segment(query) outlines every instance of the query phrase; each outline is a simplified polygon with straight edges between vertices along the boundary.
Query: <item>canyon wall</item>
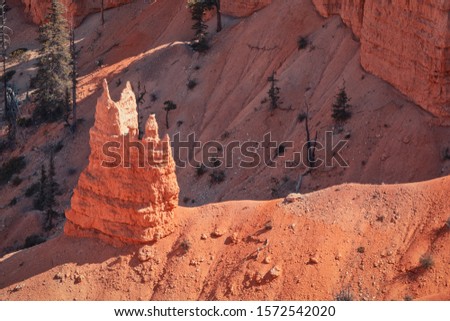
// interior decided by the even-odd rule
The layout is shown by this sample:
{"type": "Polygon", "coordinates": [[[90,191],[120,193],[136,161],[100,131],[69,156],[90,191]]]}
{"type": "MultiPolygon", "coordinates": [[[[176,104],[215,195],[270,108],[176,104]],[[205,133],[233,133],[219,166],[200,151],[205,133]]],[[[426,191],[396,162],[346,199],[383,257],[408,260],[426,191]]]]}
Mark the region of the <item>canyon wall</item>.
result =
{"type": "Polygon", "coordinates": [[[150,116],[146,124],[143,139],[139,141],[138,118],[134,93],[128,83],[122,94],[119,102],[115,102],[111,99],[106,81],[104,81],[104,91],[97,103],[94,127],[90,131],[90,144],[91,152],[88,166],[81,175],[71,201],[71,208],[66,213],[65,233],[72,236],[85,237],[96,237],[113,244],[132,243],[145,243],[156,241],[174,231],[174,210],[177,206],[179,190],[175,173],[175,164],[172,157],[168,135],[161,141],[158,135],[158,126],[154,115],[150,116]]]}
{"type": "Polygon", "coordinates": [[[360,39],[361,43],[361,64],[368,71],[386,80],[425,109],[437,116],[450,117],[450,0],[312,0],[321,15],[326,16],[338,14],[360,39]]]}
{"type": "Polygon", "coordinates": [[[250,15],[256,11],[261,9],[272,3],[272,0],[221,0],[221,10],[224,14],[233,16],[238,17],[245,17],[250,15]]]}
{"type": "MultiPolygon", "coordinates": [[[[61,0],[61,2],[68,10],[67,15],[66,15],[69,21],[73,18],[75,25],[79,25],[84,18],[89,14],[101,11],[101,0],[61,0]]],[[[41,24],[45,18],[47,11],[51,4],[51,0],[22,0],[25,6],[25,12],[35,24],[41,24]]],[[[132,0],[104,0],[104,8],[107,9],[116,7],[132,2],[132,0]]]]}

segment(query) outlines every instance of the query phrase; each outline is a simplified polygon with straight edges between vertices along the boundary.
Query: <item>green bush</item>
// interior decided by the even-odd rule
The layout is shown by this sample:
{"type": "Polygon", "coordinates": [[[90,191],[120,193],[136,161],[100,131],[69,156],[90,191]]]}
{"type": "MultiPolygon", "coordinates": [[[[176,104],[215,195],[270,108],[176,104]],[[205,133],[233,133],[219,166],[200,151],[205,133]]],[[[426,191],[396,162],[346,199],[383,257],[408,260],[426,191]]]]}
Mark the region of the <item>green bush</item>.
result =
{"type": "Polygon", "coordinates": [[[0,169],[0,186],[5,184],[11,179],[13,175],[19,174],[26,166],[26,164],[25,157],[21,156],[19,157],[15,157],[11,159],[2,165],[0,169]]]}

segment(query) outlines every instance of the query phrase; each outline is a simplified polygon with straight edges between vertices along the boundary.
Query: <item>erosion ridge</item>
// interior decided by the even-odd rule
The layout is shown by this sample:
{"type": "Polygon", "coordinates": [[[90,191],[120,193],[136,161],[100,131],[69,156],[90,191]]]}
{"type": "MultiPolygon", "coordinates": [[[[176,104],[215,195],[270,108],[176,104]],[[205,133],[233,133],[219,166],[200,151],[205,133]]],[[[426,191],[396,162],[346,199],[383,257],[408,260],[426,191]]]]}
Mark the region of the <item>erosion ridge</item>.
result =
{"type": "Polygon", "coordinates": [[[327,17],[337,13],[361,40],[361,63],[363,68],[389,82],[421,106],[435,115],[440,116],[450,117],[450,23],[449,16],[450,0],[400,0],[396,1],[384,0],[312,0],[316,7],[321,14],[327,17]]]}

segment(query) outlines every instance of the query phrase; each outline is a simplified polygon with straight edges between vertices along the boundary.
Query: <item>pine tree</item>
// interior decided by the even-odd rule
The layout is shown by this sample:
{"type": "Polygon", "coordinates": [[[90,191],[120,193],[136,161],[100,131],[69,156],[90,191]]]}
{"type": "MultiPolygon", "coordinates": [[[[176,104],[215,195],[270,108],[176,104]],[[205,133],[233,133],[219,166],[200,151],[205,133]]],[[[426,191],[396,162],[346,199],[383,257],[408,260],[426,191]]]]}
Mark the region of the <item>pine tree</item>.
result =
{"type": "Polygon", "coordinates": [[[192,29],[195,30],[195,36],[192,42],[191,41],[191,46],[194,51],[203,52],[207,51],[209,49],[209,45],[207,39],[207,31],[208,26],[204,23],[203,18],[204,13],[207,8],[206,0],[188,0],[188,6],[191,10],[192,19],[194,22],[192,29]]]}
{"type": "Polygon", "coordinates": [[[332,116],[336,121],[340,121],[341,122],[345,121],[351,117],[351,112],[348,110],[352,107],[349,103],[350,99],[346,93],[345,84],[340,90],[336,97],[336,101],[333,105],[333,111],[332,116]]]}
{"type": "Polygon", "coordinates": [[[40,28],[39,41],[42,46],[38,63],[38,71],[36,77],[36,83],[37,89],[35,97],[36,104],[35,117],[39,118],[45,121],[55,121],[59,119],[63,116],[65,108],[65,95],[66,89],[69,85],[71,69],[70,64],[71,59],[70,55],[67,22],[63,15],[63,7],[58,0],[52,0],[50,10],[45,22],[40,28]]]}

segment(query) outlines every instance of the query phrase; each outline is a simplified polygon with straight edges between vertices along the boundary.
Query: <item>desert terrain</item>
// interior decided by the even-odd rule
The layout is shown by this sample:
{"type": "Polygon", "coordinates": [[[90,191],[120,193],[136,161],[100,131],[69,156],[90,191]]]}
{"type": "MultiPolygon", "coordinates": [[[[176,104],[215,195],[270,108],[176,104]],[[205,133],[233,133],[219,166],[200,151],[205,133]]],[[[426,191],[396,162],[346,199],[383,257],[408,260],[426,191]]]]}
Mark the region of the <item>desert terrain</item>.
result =
{"type": "MultiPolygon", "coordinates": [[[[275,0],[271,1],[222,1],[223,31],[216,32],[216,12],[206,14],[210,49],[205,53],[194,52],[189,45],[193,37],[191,15],[184,0],[150,1],[108,1],[103,26],[96,1],[64,2],[74,20],[78,62],[78,125],[75,134],[62,122],[46,123],[18,128],[16,148],[1,150],[0,165],[15,157],[24,156],[26,166],[0,187],[0,300],[334,300],[344,292],[354,300],[450,300],[450,179],[449,2],[413,1],[386,4],[382,1],[275,0]],[[306,110],[310,129],[321,142],[330,131],[335,141],[347,140],[341,154],[349,166],[321,166],[305,176],[297,194],[298,176],[306,170],[305,166],[285,167],[296,149],[288,148],[272,159],[275,167],[262,163],[247,169],[242,167],[237,156],[229,167],[211,168],[201,175],[194,166],[152,171],[99,169],[98,157],[102,144],[113,137],[129,135],[143,125],[149,132],[159,127],[155,135],[144,136],[154,141],[194,135],[200,142],[217,141],[225,146],[231,142],[261,141],[268,132],[276,143],[292,142],[296,148],[307,141],[304,116],[306,110]],[[56,177],[60,190],[57,209],[60,215],[51,231],[43,229],[43,212],[33,209],[33,196],[27,196],[28,188],[39,181],[41,167],[48,164],[51,149],[54,153],[56,177]],[[330,117],[335,96],[343,85],[350,98],[352,117],[340,126],[330,117]],[[156,215],[150,234],[141,233],[131,213],[151,202],[150,216],[156,215]],[[280,108],[271,113],[267,97],[272,73],[276,72],[281,100],[280,108]],[[170,114],[170,126],[166,127],[164,102],[170,100],[178,105],[170,114]],[[46,241],[34,246],[25,246],[32,235],[46,241]],[[139,95],[138,87],[145,92],[142,103],[136,106],[135,95],[139,95]],[[213,181],[210,175],[219,170],[224,174],[220,181],[213,181]],[[308,40],[304,48],[298,47],[300,38],[308,40]],[[107,118],[114,111],[119,117],[107,118]]],[[[28,48],[24,55],[8,62],[8,70],[16,70],[12,80],[20,95],[20,117],[29,118],[34,108],[28,83],[36,70],[38,24],[44,20],[46,2],[9,0],[8,24],[14,31],[9,50],[28,48]]],[[[7,131],[2,121],[1,134],[7,131]]]]}

